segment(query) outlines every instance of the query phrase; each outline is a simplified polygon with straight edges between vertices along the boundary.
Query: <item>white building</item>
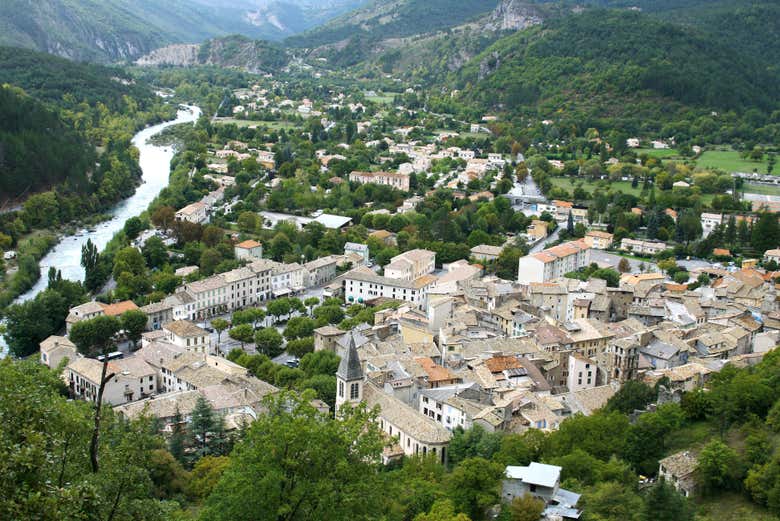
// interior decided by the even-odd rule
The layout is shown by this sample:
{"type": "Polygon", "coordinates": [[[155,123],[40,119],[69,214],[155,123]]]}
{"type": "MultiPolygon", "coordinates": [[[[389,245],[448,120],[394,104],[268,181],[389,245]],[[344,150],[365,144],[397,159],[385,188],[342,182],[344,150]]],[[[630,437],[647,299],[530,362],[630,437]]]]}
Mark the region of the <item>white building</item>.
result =
{"type": "Polygon", "coordinates": [[[703,237],[707,237],[715,228],[723,223],[723,214],[703,213],[702,212],[701,217],[702,233],[703,237]]]}
{"type": "Polygon", "coordinates": [[[209,333],[192,322],[185,320],[178,320],[163,325],[163,330],[167,333],[167,337],[170,342],[189,351],[193,352],[208,353],[210,345],[210,337],[209,333]]]}
{"type": "Polygon", "coordinates": [[[186,206],[175,213],[176,220],[181,221],[185,221],[198,224],[206,222],[208,217],[207,212],[208,208],[206,204],[200,201],[199,201],[186,206]]]}
{"type": "Polygon", "coordinates": [[[390,264],[385,266],[384,273],[385,277],[410,281],[431,273],[435,270],[435,263],[436,253],[431,251],[420,249],[415,249],[403,253],[392,258],[390,264]]]}
{"type": "Polygon", "coordinates": [[[263,247],[261,243],[253,240],[247,240],[234,245],[234,253],[237,260],[247,260],[262,259],[263,253],[263,247]]]}
{"type": "Polygon", "coordinates": [[[518,282],[526,284],[534,282],[546,282],[553,279],[562,277],[567,273],[580,269],[589,265],[590,259],[590,249],[583,239],[569,242],[520,258],[518,265],[518,282]]]}
{"type": "Polygon", "coordinates": [[[366,244],[347,242],[344,247],[344,251],[345,257],[351,253],[359,256],[363,258],[362,265],[366,265],[369,263],[369,259],[370,255],[368,246],[366,244]]]}
{"type": "Polygon", "coordinates": [[[667,249],[668,247],[665,242],[655,241],[647,241],[628,238],[622,239],[620,248],[621,250],[646,255],[655,255],[667,249]]]}
{"type": "MultiPolygon", "coordinates": [[[[103,402],[110,405],[118,405],[147,397],[156,393],[156,371],[139,356],[127,357],[109,362],[106,375],[113,375],[106,384],[103,395],[103,402]]],[[[74,396],[90,401],[96,401],[101,379],[103,363],[95,359],[82,357],[78,357],[70,362],[65,370],[64,378],[74,396]]]]}
{"type": "Polygon", "coordinates": [[[42,364],[55,369],[63,359],[73,360],[78,356],[75,344],[65,337],[52,335],[40,343],[40,360],[42,364]]]}
{"type": "Polygon", "coordinates": [[[436,283],[436,277],[432,275],[425,275],[411,281],[398,278],[391,278],[380,276],[367,268],[358,268],[346,273],[343,277],[344,300],[349,303],[363,303],[381,297],[406,301],[418,308],[425,308],[428,290],[436,283]]]}
{"type": "Polygon", "coordinates": [[[569,392],[573,392],[596,387],[597,373],[597,364],[592,360],[576,352],[570,354],[568,358],[568,372],[567,385],[569,392]]]}

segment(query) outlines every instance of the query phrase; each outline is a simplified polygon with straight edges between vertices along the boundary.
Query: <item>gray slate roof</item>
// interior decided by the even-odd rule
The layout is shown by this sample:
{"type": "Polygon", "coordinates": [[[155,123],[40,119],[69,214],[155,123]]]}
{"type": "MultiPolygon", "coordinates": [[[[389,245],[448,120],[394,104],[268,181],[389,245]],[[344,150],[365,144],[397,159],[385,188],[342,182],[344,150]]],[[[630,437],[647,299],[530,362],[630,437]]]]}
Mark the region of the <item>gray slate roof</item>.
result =
{"type": "Polygon", "coordinates": [[[351,332],[346,335],[349,339],[349,343],[347,347],[344,355],[341,359],[336,375],[338,377],[345,381],[363,380],[363,373],[356,346],[354,332],[351,332]]]}

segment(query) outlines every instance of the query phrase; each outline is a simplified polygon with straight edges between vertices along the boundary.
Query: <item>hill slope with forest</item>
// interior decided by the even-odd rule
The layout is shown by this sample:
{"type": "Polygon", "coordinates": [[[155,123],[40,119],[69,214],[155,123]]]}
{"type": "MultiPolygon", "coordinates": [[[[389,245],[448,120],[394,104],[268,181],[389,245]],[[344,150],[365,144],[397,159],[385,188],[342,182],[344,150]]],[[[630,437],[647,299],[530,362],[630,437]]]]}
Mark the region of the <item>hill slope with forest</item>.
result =
{"type": "Polygon", "coordinates": [[[303,0],[274,1],[261,3],[251,0],[122,0],[4,0],[0,5],[0,45],[10,45],[38,50],[77,60],[103,62],[133,60],[157,48],[173,43],[198,43],[210,38],[238,33],[249,37],[277,40],[319,25],[361,4],[364,0],[332,0],[316,4],[303,0]]]}
{"type": "Polygon", "coordinates": [[[32,193],[67,181],[73,187],[83,187],[87,180],[87,173],[94,164],[95,156],[94,148],[89,145],[84,138],[63,122],[58,113],[13,87],[0,87],[0,191],[5,197],[14,198],[28,192],[32,193]]]}
{"type": "Polygon", "coordinates": [[[632,11],[596,9],[548,20],[543,26],[525,30],[499,40],[456,75],[456,80],[464,89],[463,100],[481,109],[548,117],[560,114],[570,120],[593,121],[600,118],[640,120],[644,118],[665,118],[686,107],[708,108],[714,110],[744,110],[753,108],[769,112],[778,106],[777,73],[763,57],[744,53],[728,45],[729,36],[715,37],[711,34],[663,21],[649,15],[632,11]]]}

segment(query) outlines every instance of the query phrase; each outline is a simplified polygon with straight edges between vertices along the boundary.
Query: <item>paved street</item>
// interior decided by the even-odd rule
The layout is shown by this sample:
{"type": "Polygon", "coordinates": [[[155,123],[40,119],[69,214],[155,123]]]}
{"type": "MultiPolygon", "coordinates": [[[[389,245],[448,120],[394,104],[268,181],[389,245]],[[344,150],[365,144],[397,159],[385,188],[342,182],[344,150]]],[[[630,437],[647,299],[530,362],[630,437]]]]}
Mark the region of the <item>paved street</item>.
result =
{"type": "MultiPolygon", "coordinates": [[[[607,264],[614,269],[616,269],[622,257],[618,255],[601,250],[592,249],[590,253],[591,262],[602,263],[607,264]]],[[[645,268],[645,272],[655,272],[659,271],[653,259],[647,259],[642,261],[634,259],[627,258],[630,264],[632,272],[640,272],[640,265],[644,264],[645,268]]]]}

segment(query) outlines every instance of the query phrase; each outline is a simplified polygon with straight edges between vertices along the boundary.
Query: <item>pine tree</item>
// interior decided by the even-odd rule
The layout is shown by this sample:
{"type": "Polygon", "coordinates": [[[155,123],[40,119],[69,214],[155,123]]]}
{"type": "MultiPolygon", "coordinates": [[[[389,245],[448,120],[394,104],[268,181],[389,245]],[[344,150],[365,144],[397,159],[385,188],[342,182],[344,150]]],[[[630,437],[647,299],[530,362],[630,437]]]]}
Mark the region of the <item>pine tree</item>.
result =
{"type": "Polygon", "coordinates": [[[736,220],[734,215],[731,215],[728,220],[724,236],[725,242],[730,248],[734,247],[736,241],[737,231],[736,220]]]}
{"type": "Polygon", "coordinates": [[[567,233],[569,237],[573,237],[574,235],[574,225],[573,216],[571,212],[571,210],[568,215],[567,226],[567,233]]]}
{"type": "Polygon", "coordinates": [[[172,433],[169,439],[169,452],[180,462],[184,462],[185,448],[185,437],[182,426],[183,418],[177,404],[173,418],[172,433]]]}
{"type": "Polygon", "coordinates": [[[191,445],[196,449],[195,453],[197,457],[202,457],[211,453],[210,446],[211,436],[214,432],[217,426],[217,420],[213,409],[209,403],[203,396],[199,396],[191,415],[190,428],[191,445]]]}
{"type": "Polygon", "coordinates": [[[780,227],[778,224],[778,218],[776,214],[768,212],[762,212],[753,227],[751,244],[756,253],[761,254],[767,250],[775,248],[780,244],[780,227]]]}

